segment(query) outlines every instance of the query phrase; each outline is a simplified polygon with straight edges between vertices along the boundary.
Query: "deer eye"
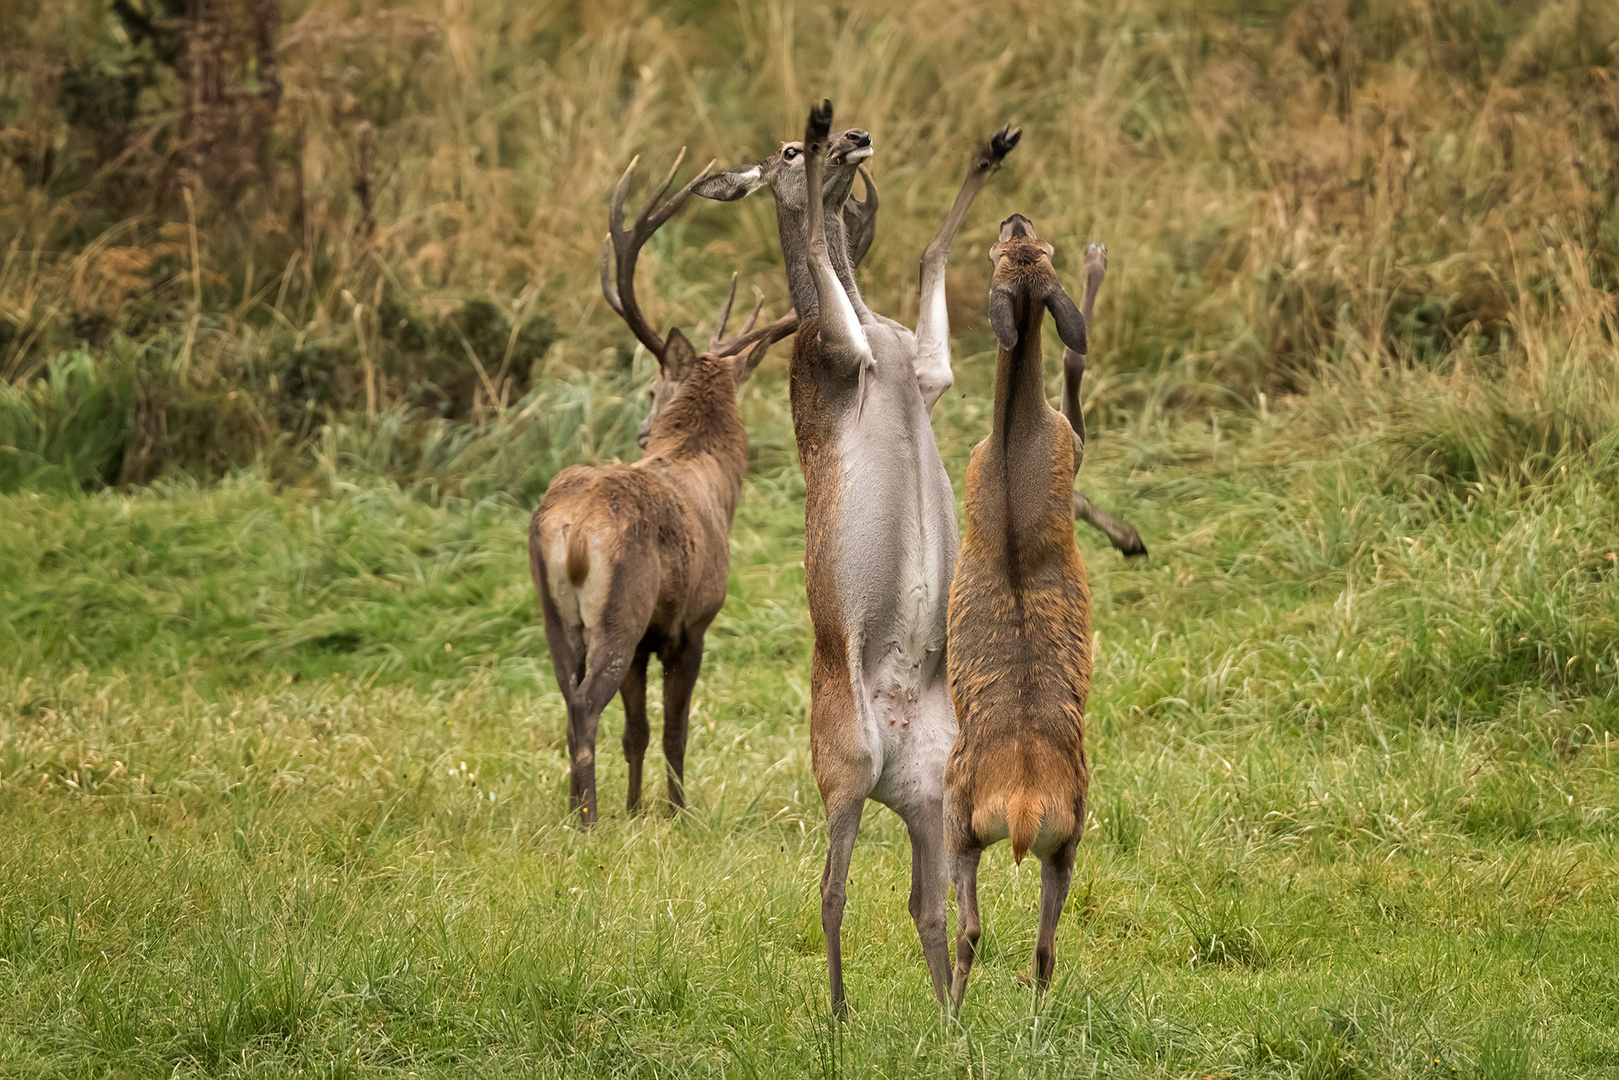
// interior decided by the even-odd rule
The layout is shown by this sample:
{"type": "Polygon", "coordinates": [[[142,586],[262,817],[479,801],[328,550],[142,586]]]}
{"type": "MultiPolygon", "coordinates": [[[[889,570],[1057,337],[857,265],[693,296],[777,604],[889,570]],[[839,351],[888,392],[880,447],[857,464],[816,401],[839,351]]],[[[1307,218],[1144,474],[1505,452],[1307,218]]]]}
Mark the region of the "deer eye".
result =
{"type": "Polygon", "coordinates": [[[783,151],[784,159],[788,161],[794,160],[800,153],[798,149],[789,147],[783,151]]]}

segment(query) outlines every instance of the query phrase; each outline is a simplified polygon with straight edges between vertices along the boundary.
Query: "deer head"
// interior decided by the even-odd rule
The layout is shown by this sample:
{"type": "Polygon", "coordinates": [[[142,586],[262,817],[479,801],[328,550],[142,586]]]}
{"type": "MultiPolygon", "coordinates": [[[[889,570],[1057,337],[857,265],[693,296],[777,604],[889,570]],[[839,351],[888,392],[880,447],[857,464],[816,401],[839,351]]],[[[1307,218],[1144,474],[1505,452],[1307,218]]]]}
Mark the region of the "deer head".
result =
{"type": "Polygon", "coordinates": [[[663,181],[648,197],[630,230],[624,227],[623,205],[638,158],[632,160],[614,191],[609,217],[609,233],[604,242],[600,276],[605,299],[658,362],[658,370],[649,389],[650,407],[637,432],[637,443],[644,449],[659,418],[682,393],[692,372],[702,360],[730,360],[736,386],[747,380],[772,343],[794,332],[797,316],[791,313],[764,327],[754,328],[763,301],[761,293],[741,332],[731,339],[722,338],[735,295],[736,278],[733,273],[730,292],[718,319],[706,353],[700,357],[680,329],[672,328],[666,338],[660,338],[644,317],[634,294],[634,272],[640,249],[665,221],[679,210],[696,186],[708,177],[712,163],[673,196],[659,203],[672,183],[686,152],[684,147],[663,181]]]}
{"type": "Polygon", "coordinates": [[[1083,354],[1087,350],[1085,317],[1065,291],[1050,261],[1056,249],[1036,236],[1032,223],[1023,215],[1015,213],[1002,222],[998,242],[990,248],[989,258],[994,268],[989,307],[991,324],[1001,346],[1010,351],[1019,343],[1019,312],[1015,311],[1018,294],[1026,287],[1028,303],[1042,305],[1053,315],[1062,342],[1075,352],[1083,354]]]}
{"type": "MultiPolygon", "coordinates": [[[[736,201],[765,186],[771,187],[779,205],[788,210],[802,212],[807,208],[804,147],[800,140],[782,144],[775,154],[757,163],[745,163],[703,179],[692,188],[696,195],[718,201],[736,201]]],[[[826,158],[826,173],[822,187],[823,204],[841,206],[849,194],[861,162],[874,153],[869,134],[861,129],[848,129],[830,137],[826,158]]]]}

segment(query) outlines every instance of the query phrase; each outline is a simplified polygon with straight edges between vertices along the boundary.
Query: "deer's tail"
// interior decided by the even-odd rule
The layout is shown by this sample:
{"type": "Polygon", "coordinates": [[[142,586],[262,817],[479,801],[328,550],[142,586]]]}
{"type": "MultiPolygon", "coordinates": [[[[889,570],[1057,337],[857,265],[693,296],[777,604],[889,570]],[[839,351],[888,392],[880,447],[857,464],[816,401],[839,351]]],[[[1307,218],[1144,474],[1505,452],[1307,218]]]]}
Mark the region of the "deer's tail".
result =
{"type": "Polygon", "coordinates": [[[1015,862],[1020,863],[1037,838],[1043,818],[1043,799],[1037,791],[1024,788],[1016,792],[1007,802],[1007,825],[1010,839],[1012,843],[1015,862]]]}
{"type": "Polygon", "coordinates": [[[569,532],[566,544],[566,553],[565,570],[569,583],[576,588],[582,585],[588,576],[590,567],[590,557],[587,531],[576,524],[569,532]]]}

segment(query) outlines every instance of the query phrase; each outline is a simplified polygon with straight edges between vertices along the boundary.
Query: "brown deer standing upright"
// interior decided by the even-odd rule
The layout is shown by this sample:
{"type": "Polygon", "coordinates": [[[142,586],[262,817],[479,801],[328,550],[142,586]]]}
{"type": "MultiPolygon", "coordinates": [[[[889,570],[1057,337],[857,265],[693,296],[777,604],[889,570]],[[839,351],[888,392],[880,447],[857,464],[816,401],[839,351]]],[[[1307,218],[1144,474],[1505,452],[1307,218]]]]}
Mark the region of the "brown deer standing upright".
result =
{"type": "Polygon", "coordinates": [[[645,703],[647,659],[656,652],[663,666],[665,751],[669,801],[675,809],[684,806],[684,762],[691,695],[701,665],[704,634],[725,600],[729,562],[728,538],[746,466],[747,438],[736,404],[736,392],[773,342],[791,331],[797,321],[790,316],[755,331],[756,307],[739,337],[721,341],[732,301],[728,299],[706,353],[699,356],[677,328],[661,340],[644,318],[634,295],[634,271],[640,247],[687,200],[690,183],[661,205],[685,150],[648,200],[630,231],[623,228],[623,203],[636,162],[632,161],[614,193],[602,269],[604,296],[658,362],[650,413],[638,434],[645,455],[632,465],[572,466],[556,476],[532,517],[529,542],[531,574],[540,600],[551,658],[568,712],[567,741],[570,764],[570,809],[588,826],[596,822],[595,747],[600,714],[621,690],[627,719],[622,744],[629,767],[628,810],[634,813],[640,806],[643,762],[650,735],[645,703]]]}
{"type": "MultiPolygon", "coordinates": [[[[1076,848],[1084,826],[1089,774],[1083,743],[1083,722],[1091,674],[1089,590],[1072,526],[1072,485],[1083,454],[1083,419],[1077,414],[1087,321],[1063,288],[1050,262],[1052,247],[1038,239],[1029,220],[1016,213],[1002,223],[999,242],[990,250],[995,269],[990,294],[990,319],[999,342],[991,433],[972,452],[965,479],[966,528],[951,588],[949,606],[949,677],[960,729],[945,774],[944,820],[958,904],[957,959],[950,996],[959,1009],[981,932],[976,890],[981,850],[1010,837],[1016,861],[1032,851],[1042,862],[1040,922],[1034,962],[1036,986],[1043,991],[1052,976],[1056,927],[1069,888],[1076,848]],[[1063,414],[1049,407],[1044,395],[1041,330],[1049,310],[1070,353],[1063,414]]],[[[1093,244],[1086,256],[1087,312],[1105,271],[1105,252],[1093,244]]]]}

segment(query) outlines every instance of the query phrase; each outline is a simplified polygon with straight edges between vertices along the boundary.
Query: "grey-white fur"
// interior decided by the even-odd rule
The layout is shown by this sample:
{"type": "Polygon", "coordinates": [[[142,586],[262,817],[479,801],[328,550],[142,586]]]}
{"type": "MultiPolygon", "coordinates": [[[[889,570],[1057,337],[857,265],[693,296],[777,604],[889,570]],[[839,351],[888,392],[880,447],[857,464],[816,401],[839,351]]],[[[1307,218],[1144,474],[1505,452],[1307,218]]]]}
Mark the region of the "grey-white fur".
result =
{"type": "Polygon", "coordinates": [[[808,488],[807,515],[824,515],[830,534],[815,520],[806,523],[806,574],[817,638],[811,727],[815,772],[827,808],[830,842],[822,889],[833,1008],[843,1010],[840,929],[853,842],[867,798],[893,808],[907,824],[913,851],[911,909],[939,1000],[948,986],[942,805],[944,767],[957,730],[945,666],[947,605],[958,540],[954,495],[930,426],[930,410],[951,381],[944,271],[949,248],[974,197],[1018,136],[1005,128],[976,156],[956,204],[923,258],[921,316],[915,331],[869,310],[856,283],[841,213],[870,137],[854,129],[829,137],[830,104],[813,112],[805,143],[787,143],[766,162],[740,167],[695,187],[695,195],[731,200],[768,185],[774,194],[789,285],[798,313],[818,317],[811,344],[801,331],[794,358],[794,420],[808,488]],[[818,215],[809,204],[811,173],[824,169],[818,215]]]}

